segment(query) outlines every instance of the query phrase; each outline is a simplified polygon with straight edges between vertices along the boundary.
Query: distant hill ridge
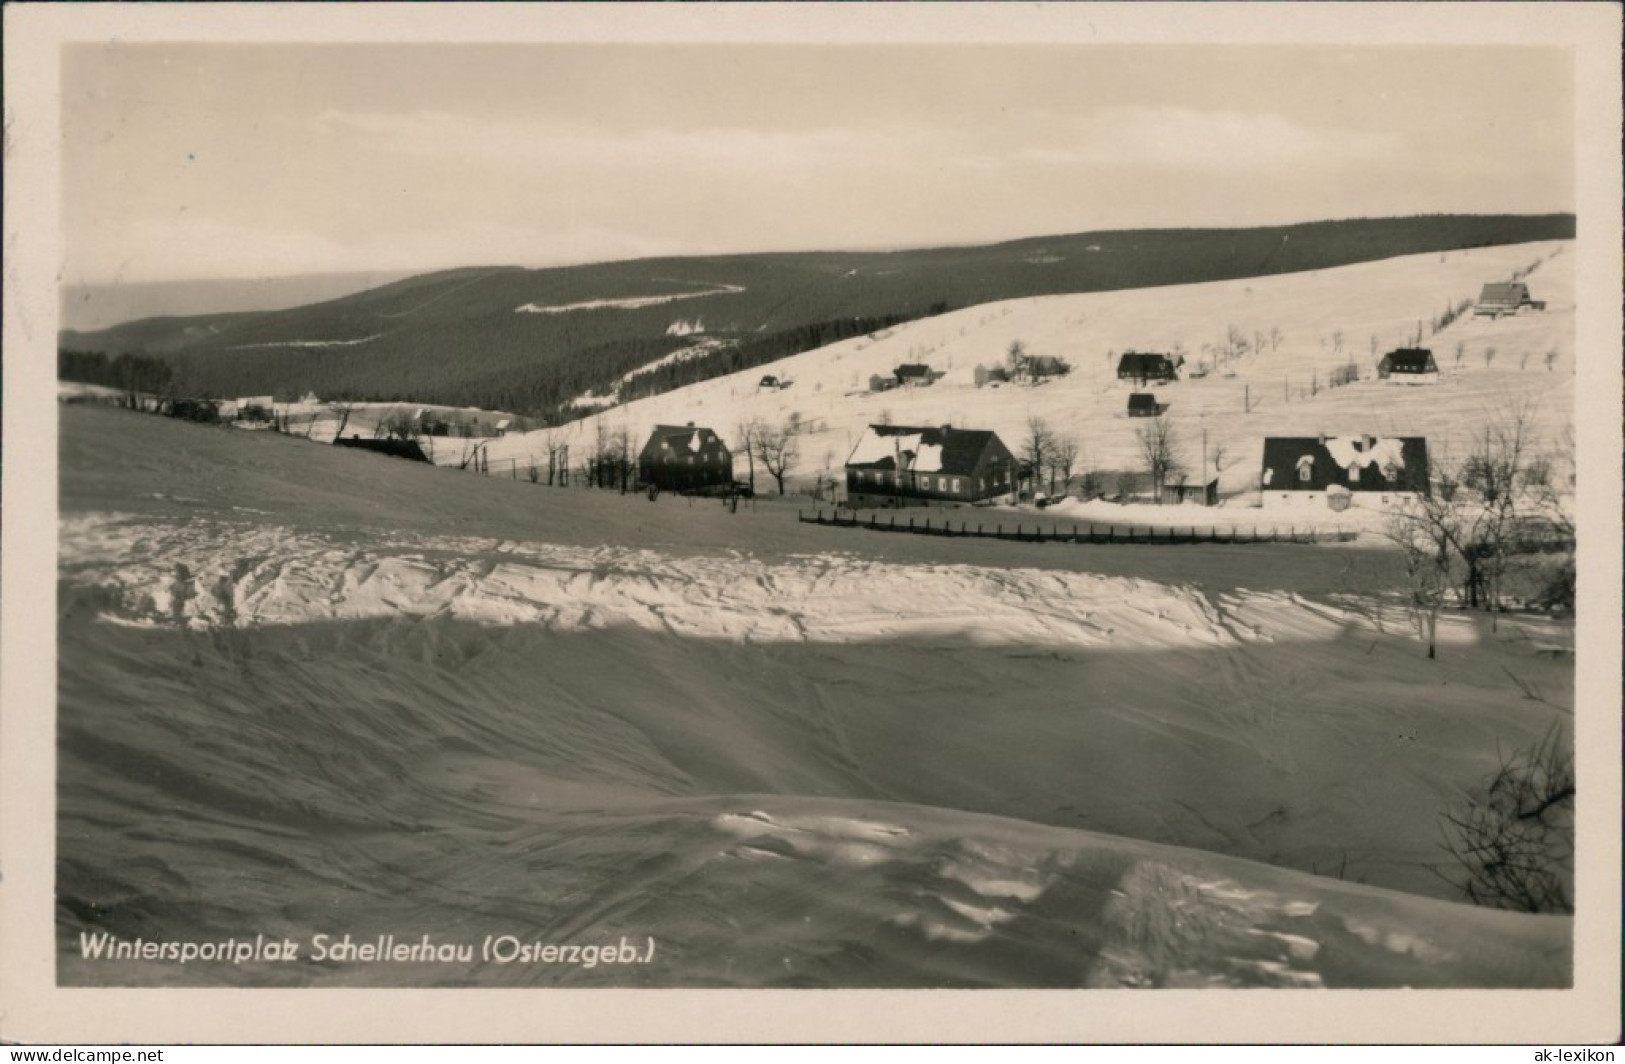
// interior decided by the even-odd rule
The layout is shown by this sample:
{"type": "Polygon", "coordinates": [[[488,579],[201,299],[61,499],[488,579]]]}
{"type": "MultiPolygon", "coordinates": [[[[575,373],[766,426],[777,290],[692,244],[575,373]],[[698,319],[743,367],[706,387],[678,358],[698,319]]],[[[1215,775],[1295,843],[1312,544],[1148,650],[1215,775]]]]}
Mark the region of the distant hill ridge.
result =
{"type": "Polygon", "coordinates": [[[637,379],[643,395],[756,365],[842,338],[957,307],[1020,297],[1160,286],[1290,273],[1434,251],[1574,238],[1575,217],[1442,215],[1332,221],[1240,229],[1139,229],[1024,238],[990,245],[877,252],[783,252],[647,259],[541,269],[473,267],[427,273],[333,299],[285,309],[147,319],[93,332],[63,331],[60,349],[160,356],[173,367],[176,388],[187,395],[271,394],[287,400],[311,391],[325,398],[394,399],[510,410],[555,420],[569,416],[564,404],[588,392],[604,393],[630,372],[690,347],[702,336],[722,342],[699,357],[674,359],[637,379]]]}

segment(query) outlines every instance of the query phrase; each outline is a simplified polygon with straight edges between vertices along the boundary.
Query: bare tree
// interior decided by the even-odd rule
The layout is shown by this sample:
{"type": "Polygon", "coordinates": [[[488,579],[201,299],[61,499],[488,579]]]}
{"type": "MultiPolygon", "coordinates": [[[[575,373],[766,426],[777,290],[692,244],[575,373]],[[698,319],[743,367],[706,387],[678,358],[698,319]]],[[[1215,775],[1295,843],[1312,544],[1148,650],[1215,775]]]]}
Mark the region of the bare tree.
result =
{"type": "Polygon", "coordinates": [[[786,424],[774,427],[759,422],[753,435],[756,453],[761,459],[765,470],[775,479],[780,496],[785,494],[785,477],[799,457],[799,443],[797,434],[786,424]]]}
{"type": "Polygon", "coordinates": [[[1033,357],[1028,351],[1024,342],[1018,339],[1011,342],[1007,352],[1007,364],[1012,381],[1019,381],[1023,375],[1031,375],[1034,362],[1033,357]]]}
{"type": "Polygon", "coordinates": [[[1081,448],[1076,438],[1065,434],[1057,434],[1054,439],[1051,464],[1051,493],[1055,492],[1055,474],[1059,475],[1062,492],[1068,491],[1073,472],[1081,453],[1081,448]]]}
{"type": "Polygon", "coordinates": [[[1029,416],[1027,423],[1027,432],[1022,443],[1022,456],[1025,464],[1031,471],[1033,490],[1036,491],[1042,483],[1045,471],[1050,461],[1055,439],[1054,433],[1044,420],[1036,416],[1029,416]]]}
{"type": "Polygon", "coordinates": [[[635,467],[633,459],[633,444],[629,426],[624,423],[614,433],[612,444],[619,482],[619,490],[624,494],[630,490],[631,482],[635,467]]]}
{"type": "Polygon", "coordinates": [[[735,445],[734,450],[736,454],[742,449],[747,459],[748,469],[748,480],[753,496],[755,492],[755,463],[757,455],[756,437],[762,422],[758,419],[742,419],[735,427],[735,445]]]}
{"type": "Polygon", "coordinates": [[[1420,639],[1427,644],[1427,658],[1437,658],[1437,629],[1439,616],[1456,586],[1455,556],[1460,538],[1458,509],[1444,491],[1436,489],[1432,495],[1421,494],[1403,503],[1390,513],[1385,534],[1403,552],[1408,595],[1406,606],[1420,639]]]}
{"type": "Polygon", "coordinates": [[[1178,453],[1179,442],[1173,425],[1166,416],[1159,415],[1148,419],[1137,430],[1137,438],[1144,467],[1152,479],[1154,499],[1160,504],[1163,500],[1165,483],[1183,471],[1183,464],[1178,453]]]}
{"type": "Polygon", "coordinates": [[[351,416],[357,404],[349,401],[331,402],[327,405],[331,411],[339,415],[339,423],[334,435],[334,441],[341,439],[351,416]]]}

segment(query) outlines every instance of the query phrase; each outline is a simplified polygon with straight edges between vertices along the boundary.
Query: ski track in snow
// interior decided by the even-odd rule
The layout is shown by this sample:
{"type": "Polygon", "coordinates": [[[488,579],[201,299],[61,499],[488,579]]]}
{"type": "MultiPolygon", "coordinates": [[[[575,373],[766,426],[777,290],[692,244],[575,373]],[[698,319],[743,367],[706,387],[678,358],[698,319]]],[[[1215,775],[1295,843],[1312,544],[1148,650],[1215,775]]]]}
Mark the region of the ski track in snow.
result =
{"type": "Polygon", "coordinates": [[[571,546],[471,538],[394,537],[366,544],[272,526],[226,524],[204,519],[169,525],[109,513],[65,518],[61,529],[62,576],[73,583],[112,589],[106,616],[121,623],[212,628],[440,614],[492,625],[538,624],[564,632],[623,625],[682,636],[756,642],[850,643],[878,639],[945,640],[1044,647],[1218,647],[1279,638],[1268,618],[1293,604],[1273,595],[1253,609],[1246,599],[1219,610],[1195,588],[1090,574],[961,565],[894,565],[836,554],[796,556],[775,565],[738,553],[683,558],[635,548],[571,546]]]}

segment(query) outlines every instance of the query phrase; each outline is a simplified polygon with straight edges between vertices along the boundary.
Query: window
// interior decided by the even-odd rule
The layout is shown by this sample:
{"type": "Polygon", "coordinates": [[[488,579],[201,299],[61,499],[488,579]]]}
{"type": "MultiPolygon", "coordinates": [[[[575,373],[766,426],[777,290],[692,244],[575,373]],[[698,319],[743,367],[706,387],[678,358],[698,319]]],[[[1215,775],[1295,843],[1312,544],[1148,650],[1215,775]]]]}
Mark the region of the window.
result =
{"type": "Polygon", "coordinates": [[[949,490],[953,493],[960,493],[960,479],[956,477],[950,480],[949,490]]]}
{"type": "Polygon", "coordinates": [[[1360,464],[1357,462],[1351,462],[1348,468],[1348,478],[1350,483],[1358,483],[1360,479],[1360,464]]]}

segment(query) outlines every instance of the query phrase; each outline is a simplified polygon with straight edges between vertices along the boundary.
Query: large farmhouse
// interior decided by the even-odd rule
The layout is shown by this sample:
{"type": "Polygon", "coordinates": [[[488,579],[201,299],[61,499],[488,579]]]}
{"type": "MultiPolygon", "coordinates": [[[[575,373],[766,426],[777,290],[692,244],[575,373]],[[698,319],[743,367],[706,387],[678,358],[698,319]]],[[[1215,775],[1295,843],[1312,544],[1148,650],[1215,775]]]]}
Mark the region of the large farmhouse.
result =
{"type": "Polygon", "coordinates": [[[1336,437],[1265,437],[1260,489],[1264,498],[1297,501],[1324,496],[1328,489],[1389,497],[1406,494],[1430,494],[1426,439],[1421,437],[1383,437],[1363,435],[1336,437]]]}
{"type": "Polygon", "coordinates": [[[1386,353],[1378,363],[1377,370],[1379,378],[1395,383],[1436,383],[1439,378],[1438,368],[1431,350],[1419,348],[1402,348],[1386,353]]]}
{"type": "Polygon", "coordinates": [[[639,455],[638,476],[641,483],[670,491],[691,491],[715,485],[731,484],[733,479],[733,459],[730,451],[713,430],[690,423],[685,426],[656,426],[639,455]]]}
{"type": "Polygon", "coordinates": [[[1177,364],[1168,354],[1125,352],[1119,359],[1117,374],[1119,380],[1132,382],[1139,387],[1149,382],[1173,381],[1177,379],[1177,364]]]}
{"type": "Polygon", "coordinates": [[[1016,486],[1016,460],[993,431],[932,427],[871,425],[860,439],[846,462],[848,506],[858,508],[976,502],[1012,493],[1016,486]]]}

